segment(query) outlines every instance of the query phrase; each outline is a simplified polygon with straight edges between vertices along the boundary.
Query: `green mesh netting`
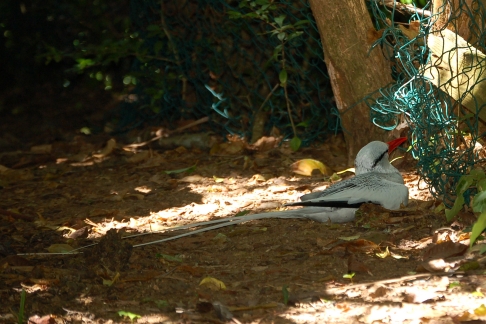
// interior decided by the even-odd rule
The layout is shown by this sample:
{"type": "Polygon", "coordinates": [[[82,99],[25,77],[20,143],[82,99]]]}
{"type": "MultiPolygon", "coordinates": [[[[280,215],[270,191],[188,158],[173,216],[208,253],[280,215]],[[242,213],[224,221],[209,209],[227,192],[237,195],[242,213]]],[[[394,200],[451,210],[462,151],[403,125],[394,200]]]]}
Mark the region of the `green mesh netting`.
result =
{"type": "MultiPolygon", "coordinates": [[[[266,134],[274,125],[288,137],[293,135],[288,113],[284,90],[279,84],[279,74],[282,69],[281,58],[274,55],[277,47],[282,44],[277,35],[272,35],[273,28],[262,20],[245,18],[230,19],[230,11],[246,14],[252,10],[240,6],[241,1],[210,0],[204,1],[161,1],[131,0],[131,19],[154,59],[136,63],[133,69],[141,72],[136,92],[137,97],[137,109],[127,103],[122,114],[122,124],[134,126],[134,122],[155,118],[170,122],[183,118],[211,117],[212,129],[223,134],[235,134],[250,137],[257,119],[264,119],[266,134]]],[[[298,28],[304,33],[285,43],[285,62],[287,74],[288,94],[293,119],[304,144],[338,131],[339,121],[323,58],[323,53],[317,28],[308,3],[304,1],[279,1],[276,9],[271,11],[272,19],[285,14],[285,24],[294,24],[300,21],[309,21],[298,28]]]]}
{"type": "Polygon", "coordinates": [[[431,14],[431,1],[423,8],[412,14],[406,12],[414,12],[413,5],[411,10],[407,10],[398,3],[387,8],[382,1],[370,2],[371,8],[376,24],[376,28],[383,31],[382,37],[376,42],[374,51],[381,48],[386,56],[390,58],[396,83],[380,90],[381,96],[377,101],[368,103],[372,109],[372,119],[375,124],[386,129],[391,129],[403,122],[410,126],[413,148],[412,152],[418,161],[419,173],[429,186],[434,195],[443,199],[446,205],[451,205],[454,199],[455,185],[460,177],[470,171],[476,164],[485,158],[476,142],[484,133],[484,119],[482,110],[486,105],[486,89],[484,85],[486,62],[485,32],[486,12],[482,2],[476,1],[457,0],[456,2],[447,1],[431,14]],[[418,34],[410,34],[407,26],[401,27],[393,21],[399,8],[411,24],[418,26],[418,34]],[[465,40],[457,37],[458,32],[467,36],[465,40]]]}

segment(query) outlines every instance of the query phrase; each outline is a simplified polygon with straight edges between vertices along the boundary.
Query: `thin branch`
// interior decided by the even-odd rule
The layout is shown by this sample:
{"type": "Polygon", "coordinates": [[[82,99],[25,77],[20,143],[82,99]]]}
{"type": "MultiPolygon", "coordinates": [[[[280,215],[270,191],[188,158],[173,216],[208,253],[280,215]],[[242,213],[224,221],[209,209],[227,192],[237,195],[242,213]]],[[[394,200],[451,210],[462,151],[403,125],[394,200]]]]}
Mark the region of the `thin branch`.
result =
{"type": "MultiPolygon", "coordinates": [[[[287,108],[289,119],[290,120],[294,135],[294,137],[297,137],[297,132],[292,116],[290,104],[290,101],[288,97],[287,84],[287,80],[284,81],[286,82],[282,85],[284,89],[285,98],[286,100],[287,108]]],[[[285,51],[283,44],[284,45],[282,42],[282,69],[285,70],[285,51]]]]}
{"type": "Polygon", "coordinates": [[[181,131],[206,122],[209,121],[209,117],[206,116],[198,120],[184,126],[178,128],[172,131],[168,131],[168,132],[161,135],[155,137],[147,141],[141,143],[131,144],[124,146],[127,148],[138,148],[144,146],[161,138],[168,134],[172,134],[176,133],[181,132],[181,131]]]}
{"type": "MultiPolygon", "coordinates": [[[[163,30],[171,45],[178,66],[181,67],[181,61],[176,45],[173,40],[171,34],[170,34],[165,21],[164,12],[163,0],[161,0],[160,5],[160,19],[163,30]]],[[[186,98],[187,86],[188,80],[183,74],[181,78],[182,82],[182,101],[186,103],[186,98]]],[[[182,72],[182,67],[181,70],[182,72]]]]}
{"type": "Polygon", "coordinates": [[[264,101],[259,108],[258,111],[262,110],[264,106],[270,98],[274,92],[278,89],[279,85],[278,82],[267,96],[264,101]]]}

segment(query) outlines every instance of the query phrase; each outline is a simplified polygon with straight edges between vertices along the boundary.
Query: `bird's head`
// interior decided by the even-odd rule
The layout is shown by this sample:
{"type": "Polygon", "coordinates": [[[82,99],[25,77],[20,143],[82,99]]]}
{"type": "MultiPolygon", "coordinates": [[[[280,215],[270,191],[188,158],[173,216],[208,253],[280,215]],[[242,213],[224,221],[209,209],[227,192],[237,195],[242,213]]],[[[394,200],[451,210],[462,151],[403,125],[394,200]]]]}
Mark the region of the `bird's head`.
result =
{"type": "Polygon", "coordinates": [[[389,154],[408,139],[404,137],[402,137],[386,143],[379,141],[375,141],[371,142],[362,148],[358,153],[355,160],[355,175],[371,172],[386,173],[398,172],[389,162],[389,154]]]}

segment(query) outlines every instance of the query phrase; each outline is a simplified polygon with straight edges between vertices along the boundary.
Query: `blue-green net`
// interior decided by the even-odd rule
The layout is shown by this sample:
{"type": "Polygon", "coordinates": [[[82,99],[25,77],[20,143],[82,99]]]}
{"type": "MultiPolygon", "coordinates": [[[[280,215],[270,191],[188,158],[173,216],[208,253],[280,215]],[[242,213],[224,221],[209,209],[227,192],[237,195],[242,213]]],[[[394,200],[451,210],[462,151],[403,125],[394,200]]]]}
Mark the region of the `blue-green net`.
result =
{"type": "MultiPolygon", "coordinates": [[[[486,12],[482,2],[459,0],[455,2],[448,1],[432,12],[430,2],[422,9],[430,11],[428,16],[420,9],[405,22],[417,23],[418,33],[414,36],[404,36],[403,29],[394,22],[395,12],[401,6],[396,4],[388,7],[382,6],[380,1],[370,2],[370,6],[377,28],[383,31],[382,37],[375,43],[375,50],[382,49],[392,62],[395,83],[379,90],[381,97],[370,104],[372,122],[385,129],[392,129],[401,123],[406,123],[410,128],[410,140],[413,146],[411,152],[417,160],[419,173],[428,185],[433,195],[443,199],[447,206],[454,201],[455,185],[460,177],[466,174],[483,160],[484,156],[478,142],[484,130],[481,111],[486,105],[476,94],[473,105],[463,106],[466,96],[471,95],[474,88],[478,89],[485,76],[486,63],[480,52],[476,61],[464,66],[463,70],[453,68],[447,59],[455,60],[459,59],[454,51],[459,47],[463,51],[478,54],[477,50],[486,54],[485,39],[485,30],[486,12]],[[464,30],[466,25],[467,45],[457,40],[452,49],[442,46],[440,55],[430,50],[428,45],[432,44],[429,35],[443,35],[446,28],[453,31],[464,30]],[[429,72],[431,67],[436,70],[451,69],[452,77],[434,83],[434,78],[429,72]],[[455,99],[449,96],[447,88],[459,89],[455,81],[460,78],[466,85],[455,99]],[[475,70],[479,78],[471,77],[470,70],[475,70]],[[447,21],[439,19],[447,16],[447,21]]],[[[417,9],[412,6],[411,11],[417,9]]]]}

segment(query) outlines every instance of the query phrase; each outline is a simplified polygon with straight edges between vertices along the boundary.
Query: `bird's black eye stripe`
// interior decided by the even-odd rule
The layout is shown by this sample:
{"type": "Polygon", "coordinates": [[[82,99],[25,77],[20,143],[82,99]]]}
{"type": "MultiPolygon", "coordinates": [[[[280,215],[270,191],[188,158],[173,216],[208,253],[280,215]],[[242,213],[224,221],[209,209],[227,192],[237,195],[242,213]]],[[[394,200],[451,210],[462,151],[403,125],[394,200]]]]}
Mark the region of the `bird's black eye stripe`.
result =
{"type": "Polygon", "coordinates": [[[384,151],[373,163],[372,168],[376,167],[376,166],[378,163],[385,155],[388,151],[384,151]]]}

